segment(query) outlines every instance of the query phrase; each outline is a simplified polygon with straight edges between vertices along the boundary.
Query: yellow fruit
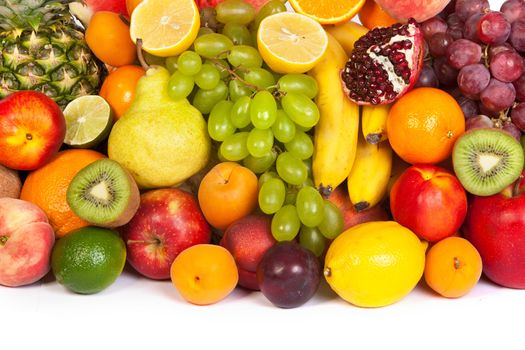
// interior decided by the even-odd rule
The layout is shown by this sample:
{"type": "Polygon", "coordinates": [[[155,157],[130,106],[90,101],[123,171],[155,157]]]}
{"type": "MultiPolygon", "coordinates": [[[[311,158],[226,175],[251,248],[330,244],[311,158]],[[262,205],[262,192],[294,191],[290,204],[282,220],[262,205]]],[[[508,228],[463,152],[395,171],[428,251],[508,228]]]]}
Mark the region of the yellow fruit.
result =
{"type": "Polygon", "coordinates": [[[369,30],[365,27],[355,22],[345,22],[347,23],[336,25],[328,25],[324,27],[326,31],[334,37],[344,49],[348,56],[351,56],[354,46],[355,42],[363,36],[368,33],[369,30]]]}
{"type": "Polygon", "coordinates": [[[197,7],[193,0],[145,0],[138,5],[134,10],[131,17],[130,28],[130,34],[133,42],[136,43],[137,39],[142,39],[143,49],[147,52],[156,56],[162,57],[175,56],[189,48],[197,36],[200,25],[200,19],[197,7]]]}
{"type": "Polygon", "coordinates": [[[260,24],[257,34],[257,40],[259,52],[264,60],[273,71],[280,73],[303,73],[313,68],[318,61],[323,57],[328,45],[328,39],[326,33],[320,24],[314,20],[308,17],[297,13],[289,12],[283,12],[266,17],[260,24]]]}
{"type": "Polygon", "coordinates": [[[288,0],[296,12],[309,16],[322,24],[333,24],[342,23],[349,20],[358,13],[365,3],[365,0],[314,0],[316,1],[308,0],[288,0]]]}
{"type": "Polygon", "coordinates": [[[330,246],[326,255],[324,273],[326,280],[333,290],[343,299],[357,306],[364,307],[380,307],[394,303],[404,298],[417,284],[423,274],[425,263],[425,254],[426,244],[421,242],[413,232],[393,221],[384,221],[382,222],[369,222],[352,227],[337,237],[330,246]]]}

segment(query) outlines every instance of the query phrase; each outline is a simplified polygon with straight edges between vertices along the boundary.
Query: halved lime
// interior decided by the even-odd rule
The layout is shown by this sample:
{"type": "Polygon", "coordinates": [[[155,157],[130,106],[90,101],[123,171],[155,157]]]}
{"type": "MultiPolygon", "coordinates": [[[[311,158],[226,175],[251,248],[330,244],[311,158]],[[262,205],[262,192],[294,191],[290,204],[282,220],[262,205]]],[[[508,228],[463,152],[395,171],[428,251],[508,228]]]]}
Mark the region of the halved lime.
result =
{"type": "Polygon", "coordinates": [[[112,125],[113,117],[110,105],[101,96],[95,95],[85,95],[77,98],[69,103],[66,107],[63,112],[66,122],[66,133],[64,143],[70,146],[78,148],[89,148],[95,146],[107,137],[112,125]]]}

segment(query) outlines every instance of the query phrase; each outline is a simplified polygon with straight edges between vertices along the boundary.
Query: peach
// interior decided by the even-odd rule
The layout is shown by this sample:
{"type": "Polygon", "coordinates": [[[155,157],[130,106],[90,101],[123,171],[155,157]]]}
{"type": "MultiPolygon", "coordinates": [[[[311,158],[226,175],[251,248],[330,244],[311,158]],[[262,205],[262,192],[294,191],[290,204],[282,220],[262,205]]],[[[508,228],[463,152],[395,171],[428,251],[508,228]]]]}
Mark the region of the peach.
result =
{"type": "Polygon", "coordinates": [[[448,4],[452,0],[375,0],[380,7],[392,17],[402,22],[406,22],[409,18],[413,18],[420,22],[424,21],[440,13],[448,4]]]}
{"type": "Polygon", "coordinates": [[[50,257],[55,239],[55,235],[44,212],[36,205],[22,200],[4,197],[0,199],[0,284],[5,286],[14,287],[26,285],[36,282],[46,275],[50,268],[50,257]]]}

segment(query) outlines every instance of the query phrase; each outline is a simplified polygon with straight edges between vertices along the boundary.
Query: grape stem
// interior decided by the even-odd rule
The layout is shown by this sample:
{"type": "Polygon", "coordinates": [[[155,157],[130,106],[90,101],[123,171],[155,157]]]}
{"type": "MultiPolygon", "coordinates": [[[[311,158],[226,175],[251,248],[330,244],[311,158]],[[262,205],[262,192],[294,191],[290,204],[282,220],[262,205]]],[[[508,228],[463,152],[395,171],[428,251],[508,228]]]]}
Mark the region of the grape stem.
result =
{"type": "Polygon", "coordinates": [[[218,59],[214,58],[210,58],[211,61],[215,64],[220,66],[225,70],[234,78],[231,78],[239,81],[247,86],[252,89],[258,92],[258,91],[262,91],[259,87],[248,82],[241,78],[235,71],[231,69],[226,65],[225,65],[218,59]]]}

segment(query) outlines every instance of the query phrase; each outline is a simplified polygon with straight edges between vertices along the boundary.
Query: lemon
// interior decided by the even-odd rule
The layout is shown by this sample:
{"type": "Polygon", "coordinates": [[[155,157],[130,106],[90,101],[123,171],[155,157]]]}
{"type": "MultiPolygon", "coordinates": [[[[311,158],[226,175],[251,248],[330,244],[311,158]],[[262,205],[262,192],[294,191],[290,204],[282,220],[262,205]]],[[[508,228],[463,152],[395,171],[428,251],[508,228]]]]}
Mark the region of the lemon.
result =
{"type": "Polygon", "coordinates": [[[362,307],[381,307],[397,302],[406,296],[417,284],[424,272],[426,244],[421,242],[413,232],[393,221],[363,223],[345,231],[333,241],[328,250],[325,259],[324,275],[331,288],[343,299],[355,305],[362,307]]]}
{"type": "Polygon", "coordinates": [[[153,55],[161,57],[176,56],[188,49],[196,38],[200,27],[200,19],[198,10],[194,0],[143,0],[135,9],[132,14],[130,24],[130,33],[132,41],[136,43],[139,38],[142,40],[142,48],[147,52],[153,55]]]}
{"type": "Polygon", "coordinates": [[[257,34],[257,40],[259,52],[266,63],[273,71],[284,74],[291,73],[302,73],[306,72],[314,67],[316,63],[320,61],[326,50],[328,45],[328,38],[326,32],[318,22],[304,15],[291,12],[283,12],[266,17],[260,24],[257,34]]]}

